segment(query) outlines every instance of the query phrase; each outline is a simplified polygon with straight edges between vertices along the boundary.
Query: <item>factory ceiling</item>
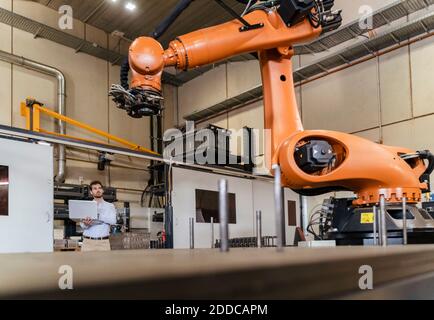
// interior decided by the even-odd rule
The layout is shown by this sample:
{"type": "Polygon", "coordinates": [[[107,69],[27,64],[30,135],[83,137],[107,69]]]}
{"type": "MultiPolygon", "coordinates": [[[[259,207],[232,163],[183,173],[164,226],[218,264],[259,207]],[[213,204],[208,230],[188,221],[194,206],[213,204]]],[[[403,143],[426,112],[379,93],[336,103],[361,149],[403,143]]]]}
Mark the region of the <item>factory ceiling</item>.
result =
{"type": "MultiPolygon", "coordinates": [[[[125,37],[131,39],[144,35],[149,35],[177,4],[178,0],[130,0],[137,7],[133,10],[129,10],[125,8],[126,3],[131,2],[128,0],[33,0],[56,10],[63,5],[70,5],[74,11],[74,17],[79,20],[110,33],[116,30],[125,33],[125,37]]],[[[178,36],[201,28],[210,26],[224,22],[233,18],[220,6],[213,0],[195,0],[181,15],[176,21],[159,40],[165,45],[171,40],[178,36]]],[[[225,0],[227,4],[239,13],[244,9],[244,5],[234,0],[225,0]]]]}

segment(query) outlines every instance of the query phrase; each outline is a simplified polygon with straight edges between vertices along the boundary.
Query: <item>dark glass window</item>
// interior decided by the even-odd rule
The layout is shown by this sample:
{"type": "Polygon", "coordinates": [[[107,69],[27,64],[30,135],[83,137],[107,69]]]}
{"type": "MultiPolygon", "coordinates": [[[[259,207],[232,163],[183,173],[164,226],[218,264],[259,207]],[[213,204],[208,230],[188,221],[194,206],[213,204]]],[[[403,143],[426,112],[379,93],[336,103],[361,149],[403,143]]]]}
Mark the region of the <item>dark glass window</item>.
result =
{"type": "MultiPolygon", "coordinates": [[[[202,190],[196,189],[196,223],[211,223],[211,217],[215,223],[219,223],[219,192],[214,191],[202,190]]],[[[236,224],[236,199],[235,194],[229,192],[228,196],[229,216],[229,224],[236,224]]]]}
{"type": "Polygon", "coordinates": [[[8,216],[9,214],[9,201],[8,197],[9,181],[9,176],[8,167],[4,166],[0,166],[0,216],[8,216]]]}

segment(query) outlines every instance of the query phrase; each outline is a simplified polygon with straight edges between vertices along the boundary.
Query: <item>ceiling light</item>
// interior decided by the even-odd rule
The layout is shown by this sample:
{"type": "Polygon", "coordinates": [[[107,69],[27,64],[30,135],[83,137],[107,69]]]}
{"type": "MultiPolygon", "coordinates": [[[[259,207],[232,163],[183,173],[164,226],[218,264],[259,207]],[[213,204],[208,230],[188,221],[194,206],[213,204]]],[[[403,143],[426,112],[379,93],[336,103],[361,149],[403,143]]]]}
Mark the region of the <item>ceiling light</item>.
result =
{"type": "Polygon", "coordinates": [[[127,2],[125,6],[125,8],[131,11],[135,10],[136,9],[136,5],[135,4],[131,2],[127,2]]]}

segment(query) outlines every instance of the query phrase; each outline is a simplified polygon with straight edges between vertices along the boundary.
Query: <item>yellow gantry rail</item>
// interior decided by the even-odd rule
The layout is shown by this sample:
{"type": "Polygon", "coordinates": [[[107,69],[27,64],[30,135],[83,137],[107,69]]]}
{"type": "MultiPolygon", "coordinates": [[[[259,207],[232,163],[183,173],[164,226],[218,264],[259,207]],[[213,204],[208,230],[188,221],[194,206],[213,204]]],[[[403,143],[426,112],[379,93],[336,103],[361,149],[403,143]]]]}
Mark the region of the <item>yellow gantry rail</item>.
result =
{"type": "Polygon", "coordinates": [[[98,141],[66,135],[61,134],[45,130],[40,127],[40,118],[41,114],[44,114],[55,119],[57,119],[69,124],[113,141],[115,141],[135,151],[146,152],[155,155],[159,155],[159,154],[151,150],[116,136],[81,122],[55,112],[42,106],[41,104],[29,98],[27,101],[21,103],[21,115],[26,118],[26,126],[27,130],[73,139],[100,144],[109,144],[98,141]]]}

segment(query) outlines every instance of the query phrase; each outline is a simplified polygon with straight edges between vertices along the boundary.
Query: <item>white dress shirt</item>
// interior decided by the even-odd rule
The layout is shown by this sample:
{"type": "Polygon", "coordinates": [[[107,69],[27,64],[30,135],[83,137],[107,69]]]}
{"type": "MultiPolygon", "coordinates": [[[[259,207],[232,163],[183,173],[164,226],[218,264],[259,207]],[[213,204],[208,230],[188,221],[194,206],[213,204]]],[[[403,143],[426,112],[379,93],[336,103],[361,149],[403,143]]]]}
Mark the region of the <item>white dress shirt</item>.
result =
{"type": "Polygon", "coordinates": [[[102,238],[110,236],[110,226],[115,225],[117,221],[116,218],[116,210],[114,205],[103,200],[103,201],[97,203],[97,209],[98,217],[97,221],[94,221],[92,225],[88,226],[87,227],[84,223],[80,223],[80,224],[84,231],[83,234],[84,236],[94,238],[102,238]]]}

